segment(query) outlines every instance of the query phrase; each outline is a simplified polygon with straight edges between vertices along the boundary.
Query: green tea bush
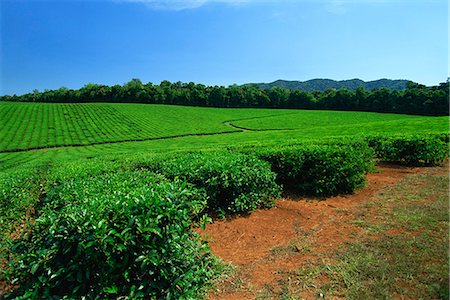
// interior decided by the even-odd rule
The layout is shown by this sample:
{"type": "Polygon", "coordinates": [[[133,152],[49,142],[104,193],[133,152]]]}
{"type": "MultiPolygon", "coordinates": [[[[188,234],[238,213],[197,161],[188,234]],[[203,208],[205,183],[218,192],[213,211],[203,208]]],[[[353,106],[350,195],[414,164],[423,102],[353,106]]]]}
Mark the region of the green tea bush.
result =
{"type": "Polygon", "coordinates": [[[421,165],[419,164],[434,165],[439,164],[447,158],[449,149],[446,135],[423,135],[419,136],[372,136],[367,138],[370,147],[372,147],[375,151],[377,159],[378,158],[385,161],[400,162],[410,165],[421,165]]]}
{"type": "Polygon", "coordinates": [[[255,157],[236,153],[226,152],[210,152],[206,153],[201,153],[181,154],[173,158],[161,161],[149,166],[150,169],[160,173],[166,177],[171,179],[178,178],[194,184],[196,186],[205,190],[208,196],[208,208],[210,212],[216,212],[221,214],[234,213],[240,213],[250,211],[260,207],[269,207],[273,205],[273,200],[280,195],[281,187],[275,183],[276,174],[271,171],[268,163],[260,160],[255,157]]]}
{"type": "Polygon", "coordinates": [[[65,182],[75,179],[79,179],[88,177],[92,177],[108,173],[116,172],[122,170],[122,165],[116,162],[99,158],[95,158],[87,160],[85,159],[80,159],[73,161],[61,161],[55,162],[50,170],[46,180],[51,186],[47,188],[50,189],[49,190],[58,185],[65,182]]]}
{"type": "Polygon", "coordinates": [[[10,255],[9,279],[20,287],[8,297],[17,297],[46,299],[52,297],[100,299],[112,298],[179,299],[195,298],[213,274],[213,260],[206,243],[201,241],[198,234],[191,230],[192,222],[206,206],[204,193],[186,183],[178,181],[170,182],[160,176],[144,171],[128,171],[69,181],[48,194],[48,205],[44,207],[41,215],[27,233],[13,244],[10,255]]]}
{"type": "Polygon", "coordinates": [[[431,137],[435,137],[448,144],[450,141],[450,134],[448,133],[432,133],[428,134],[420,134],[423,135],[431,137]]]}
{"type": "Polygon", "coordinates": [[[19,223],[25,219],[27,214],[32,214],[35,205],[40,199],[42,191],[42,182],[45,172],[42,166],[27,165],[14,171],[6,172],[0,172],[0,240],[2,240],[4,236],[8,235],[13,228],[19,223]]]}
{"type": "Polygon", "coordinates": [[[289,190],[308,195],[324,196],[351,193],[357,188],[362,187],[365,183],[365,174],[373,169],[373,153],[365,142],[357,142],[347,145],[341,145],[338,143],[327,145],[305,145],[286,147],[264,149],[257,151],[258,157],[269,162],[277,176],[278,183],[283,185],[289,190]]]}

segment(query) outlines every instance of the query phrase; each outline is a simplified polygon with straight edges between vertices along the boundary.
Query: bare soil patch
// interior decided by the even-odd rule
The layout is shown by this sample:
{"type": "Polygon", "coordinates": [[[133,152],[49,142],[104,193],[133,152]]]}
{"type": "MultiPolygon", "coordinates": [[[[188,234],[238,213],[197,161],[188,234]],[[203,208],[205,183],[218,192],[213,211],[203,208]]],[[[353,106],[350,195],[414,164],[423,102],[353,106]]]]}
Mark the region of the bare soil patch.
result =
{"type": "MultiPolygon", "coordinates": [[[[318,259],[317,254],[333,251],[342,245],[355,239],[364,229],[354,223],[361,211],[361,206],[369,203],[376,194],[387,187],[395,184],[402,179],[411,174],[435,174],[439,175],[448,174],[448,167],[410,167],[379,163],[378,172],[367,175],[367,186],[351,195],[334,197],[321,200],[302,198],[279,199],[273,209],[256,211],[248,216],[218,221],[208,225],[201,233],[208,238],[213,253],[225,261],[237,266],[237,273],[225,279],[218,284],[218,291],[209,294],[209,299],[240,299],[271,298],[282,293],[279,289],[286,288],[294,274],[300,267],[318,259]]],[[[305,292],[301,298],[314,298],[318,296],[305,292]]]]}

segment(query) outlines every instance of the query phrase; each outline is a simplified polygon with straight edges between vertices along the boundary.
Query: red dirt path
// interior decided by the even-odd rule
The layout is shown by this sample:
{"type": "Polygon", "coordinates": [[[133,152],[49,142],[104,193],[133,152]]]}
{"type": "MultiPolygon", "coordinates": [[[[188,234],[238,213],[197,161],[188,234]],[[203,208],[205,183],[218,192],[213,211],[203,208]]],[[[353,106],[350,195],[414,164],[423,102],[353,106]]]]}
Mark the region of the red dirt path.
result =
{"type": "MultiPolygon", "coordinates": [[[[360,207],[386,186],[392,185],[410,174],[425,173],[447,173],[449,168],[410,168],[402,166],[378,165],[379,172],[368,174],[366,187],[348,196],[341,196],[329,198],[325,200],[299,199],[279,199],[273,209],[255,211],[250,216],[218,221],[209,225],[201,233],[208,237],[213,254],[238,267],[238,276],[241,281],[238,285],[232,278],[226,279],[218,285],[218,291],[210,294],[209,299],[254,299],[258,291],[268,287],[275,289],[282,283],[289,280],[289,275],[313,258],[310,253],[322,253],[333,250],[344,243],[349,241],[364,229],[353,225],[351,221],[355,220],[360,207]],[[302,251],[303,247],[308,247],[308,251],[302,251]]],[[[304,298],[314,298],[313,294],[305,293],[304,298]]]]}

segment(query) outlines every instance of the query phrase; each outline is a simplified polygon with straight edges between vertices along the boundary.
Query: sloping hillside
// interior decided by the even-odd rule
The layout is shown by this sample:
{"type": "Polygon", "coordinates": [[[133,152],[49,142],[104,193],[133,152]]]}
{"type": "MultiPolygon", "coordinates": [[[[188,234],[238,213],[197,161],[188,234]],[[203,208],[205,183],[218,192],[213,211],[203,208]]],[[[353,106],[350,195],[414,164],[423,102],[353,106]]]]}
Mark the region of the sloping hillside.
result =
{"type": "Polygon", "coordinates": [[[371,81],[366,82],[362,80],[358,79],[354,79],[338,81],[333,80],[329,79],[314,79],[306,81],[295,81],[279,80],[269,83],[256,83],[254,84],[264,89],[273,87],[277,87],[294,90],[301,90],[309,92],[316,90],[323,91],[329,89],[335,89],[346,88],[351,90],[355,90],[360,86],[367,90],[372,90],[376,88],[386,88],[394,90],[401,90],[406,89],[407,83],[410,81],[406,80],[398,80],[382,79],[371,81]]]}

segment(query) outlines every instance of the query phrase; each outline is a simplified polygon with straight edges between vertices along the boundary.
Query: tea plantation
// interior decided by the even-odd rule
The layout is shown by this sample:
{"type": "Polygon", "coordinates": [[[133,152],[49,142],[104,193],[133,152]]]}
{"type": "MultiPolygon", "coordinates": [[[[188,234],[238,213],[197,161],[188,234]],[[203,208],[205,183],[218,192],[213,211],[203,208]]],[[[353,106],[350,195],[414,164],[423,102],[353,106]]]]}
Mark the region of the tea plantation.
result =
{"type": "Polygon", "coordinates": [[[193,230],[216,218],[246,213],[259,208],[271,208],[275,199],[288,192],[322,197],[350,193],[365,185],[365,175],[375,170],[375,159],[419,166],[438,164],[448,158],[449,117],[431,117],[376,113],[266,109],[233,109],[134,104],[86,103],[69,104],[0,102],[0,214],[2,281],[6,298],[70,298],[193,299],[202,298],[214,279],[220,272],[222,265],[211,253],[207,243],[193,230]]]}

